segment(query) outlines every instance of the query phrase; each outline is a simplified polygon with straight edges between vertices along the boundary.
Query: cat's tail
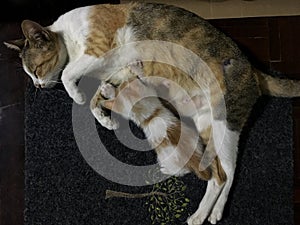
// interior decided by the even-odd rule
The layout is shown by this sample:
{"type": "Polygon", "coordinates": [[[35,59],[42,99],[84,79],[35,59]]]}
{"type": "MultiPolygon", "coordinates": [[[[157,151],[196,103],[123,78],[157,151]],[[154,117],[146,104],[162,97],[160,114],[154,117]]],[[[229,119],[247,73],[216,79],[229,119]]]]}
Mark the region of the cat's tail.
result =
{"type": "Polygon", "coordinates": [[[257,73],[259,81],[260,87],[260,88],[263,94],[279,97],[300,97],[300,80],[296,80],[284,78],[279,78],[273,77],[270,75],[260,72],[257,73]]]}

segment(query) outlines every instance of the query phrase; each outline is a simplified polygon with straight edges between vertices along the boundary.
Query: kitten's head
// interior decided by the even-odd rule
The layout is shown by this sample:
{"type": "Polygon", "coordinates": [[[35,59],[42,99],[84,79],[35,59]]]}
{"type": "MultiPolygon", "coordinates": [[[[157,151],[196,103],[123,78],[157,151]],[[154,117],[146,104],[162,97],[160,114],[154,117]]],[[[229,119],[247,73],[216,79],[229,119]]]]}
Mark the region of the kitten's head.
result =
{"type": "Polygon", "coordinates": [[[143,79],[133,79],[135,80],[125,81],[119,86],[117,90],[117,95],[115,99],[105,101],[104,106],[105,107],[124,116],[125,118],[129,118],[129,113],[131,112],[135,113],[138,111],[151,107],[151,104],[157,104],[157,97],[150,99],[151,97],[156,96],[156,92],[154,88],[148,83],[143,79]]]}
{"type": "Polygon", "coordinates": [[[33,82],[36,87],[47,88],[54,86],[65,64],[67,59],[67,55],[65,47],[63,43],[57,34],[53,32],[48,29],[43,27],[37,23],[28,20],[24,20],[21,25],[22,30],[25,38],[23,39],[8,41],[4,43],[7,47],[18,51],[21,59],[22,59],[22,64],[25,71],[31,78],[33,82]]]}

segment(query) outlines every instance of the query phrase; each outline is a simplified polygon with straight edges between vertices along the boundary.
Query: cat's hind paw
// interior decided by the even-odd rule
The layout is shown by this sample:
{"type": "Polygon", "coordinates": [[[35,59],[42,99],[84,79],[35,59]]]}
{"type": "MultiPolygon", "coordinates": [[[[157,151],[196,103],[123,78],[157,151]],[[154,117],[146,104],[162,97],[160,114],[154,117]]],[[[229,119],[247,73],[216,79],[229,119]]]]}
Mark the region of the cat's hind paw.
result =
{"type": "Polygon", "coordinates": [[[217,222],[221,220],[222,216],[222,212],[220,211],[216,211],[214,210],[209,217],[208,220],[211,224],[217,224],[217,222]]]}
{"type": "Polygon", "coordinates": [[[205,220],[206,220],[206,216],[204,214],[203,216],[199,215],[193,215],[187,220],[187,224],[190,225],[202,225],[205,220]]]}

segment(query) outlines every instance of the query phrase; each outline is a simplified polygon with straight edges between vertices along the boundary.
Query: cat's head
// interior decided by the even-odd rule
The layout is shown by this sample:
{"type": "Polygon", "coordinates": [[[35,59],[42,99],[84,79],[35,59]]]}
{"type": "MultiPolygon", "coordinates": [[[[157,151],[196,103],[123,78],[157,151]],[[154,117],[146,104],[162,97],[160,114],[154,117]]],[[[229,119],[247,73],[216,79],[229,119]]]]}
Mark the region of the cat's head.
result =
{"type": "Polygon", "coordinates": [[[67,53],[64,45],[59,36],[55,33],[33,21],[24,20],[21,25],[22,31],[24,35],[23,39],[8,41],[3,43],[8,47],[15,50],[19,52],[19,55],[22,60],[22,64],[25,71],[31,78],[35,86],[40,88],[49,88],[53,86],[57,83],[58,78],[66,63],[67,59],[67,53]]]}

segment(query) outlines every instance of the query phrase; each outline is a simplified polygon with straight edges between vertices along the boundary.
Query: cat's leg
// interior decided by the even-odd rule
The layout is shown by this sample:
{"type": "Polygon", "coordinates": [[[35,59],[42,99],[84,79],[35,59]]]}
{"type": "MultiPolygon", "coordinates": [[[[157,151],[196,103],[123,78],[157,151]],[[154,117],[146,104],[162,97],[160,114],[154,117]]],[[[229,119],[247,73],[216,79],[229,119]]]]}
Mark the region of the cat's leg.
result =
{"type": "MultiPolygon", "coordinates": [[[[237,155],[238,149],[238,145],[240,133],[241,132],[229,130],[227,127],[225,129],[225,134],[222,144],[223,142],[221,149],[218,150],[218,156],[220,160],[222,166],[226,174],[227,178],[227,179],[221,192],[216,202],[208,219],[212,224],[216,224],[222,217],[223,211],[233,182],[236,165],[237,155]]],[[[224,126],[226,126],[224,123],[223,127],[224,126]]],[[[219,134],[219,136],[223,136],[221,135],[219,134]]]]}
{"type": "Polygon", "coordinates": [[[210,215],[208,219],[212,224],[216,224],[222,217],[223,212],[231,187],[233,181],[236,164],[238,145],[239,137],[240,133],[236,131],[231,130],[226,127],[225,122],[219,121],[216,127],[219,126],[220,129],[213,129],[213,138],[216,139],[215,143],[222,143],[220,149],[217,149],[217,153],[221,163],[222,167],[226,174],[227,179],[223,185],[219,185],[215,179],[211,179],[208,183],[205,195],[201,201],[198,209],[188,220],[188,225],[200,225],[204,222],[210,212],[210,215]]]}
{"type": "MultiPolygon", "coordinates": [[[[210,154],[215,152],[218,156],[222,167],[225,172],[226,176],[226,180],[224,184],[219,185],[216,179],[209,180],[207,187],[206,192],[200,203],[198,210],[188,219],[188,225],[199,225],[203,223],[208,216],[209,216],[208,220],[213,224],[214,224],[221,219],[223,211],[233,180],[234,173],[235,169],[239,136],[239,132],[228,129],[225,121],[219,120],[212,120],[211,115],[205,114],[197,115],[193,118],[198,131],[201,133],[205,130],[210,126],[212,127],[212,137],[208,141],[205,151],[208,151],[208,155],[215,156],[210,154]]],[[[210,159],[207,160],[210,162],[210,159]]],[[[213,159],[215,158],[211,157],[213,159]]]]}
{"type": "MultiPolygon", "coordinates": [[[[86,100],[85,94],[79,90],[78,86],[76,84],[77,81],[83,76],[87,74],[92,70],[94,65],[96,65],[96,60],[93,56],[83,55],[78,59],[74,61],[69,63],[63,71],[61,79],[64,86],[67,92],[72,99],[78,104],[84,104],[86,100]]],[[[99,68],[101,66],[100,61],[98,64],[99,68]]]]}
{"type": "MultiPolygon", "coordinates": [[[[217,201],[218,197],[221,192],[224,185],[218,183],[217,179],[213,177],[213,178],[209,180],[207,186],[205,194],[202,199],[196,212],[190,217],[189,217],[187,221],[188,225],[201,225],[206,220],[214,206],[215,202],[217,201]]],[[[212,122],[210,113],[205,113],[207,114],[199,114],[195,115],[193,119],[197,129],[199,133],[206,132],[204,131],[211,127],[212,122]]],[[[213,139],[209,138],[205,151],[214,152],[216,152],[213,139]]]]}
{"type": "Polygon", "coordinates": [[[106,100],[103,98],[110,99],[111,99],[115,97],[115,89],[112,85],[108,83],[102,82],[95,94],[91,100],[90,104],[90,108],[92,113],[97,120],[102,126],[108,128],[106,129],[112,130],[116,129],[119,127],[119,123],[105,114],[105,113],[101,107],[101,101],[102,101],[106,100]]]}
{"type": "MultiPolygon", "coordinates": [[[[217,177],[213,177],[213,178],[209,180],[207,186],[205,194],[201,201],[197,210],[188,220],[188,225],[201,225],[207,218],[219,196],[223,188],[224,184],[224,183],[220,184],[216,178],[217,177]]],[[[213,139],[210,139],[204,151],[215,152],[215,149],[213,139]]],[[[215,157],[214,155],[213,160],[215,157]]]]}

